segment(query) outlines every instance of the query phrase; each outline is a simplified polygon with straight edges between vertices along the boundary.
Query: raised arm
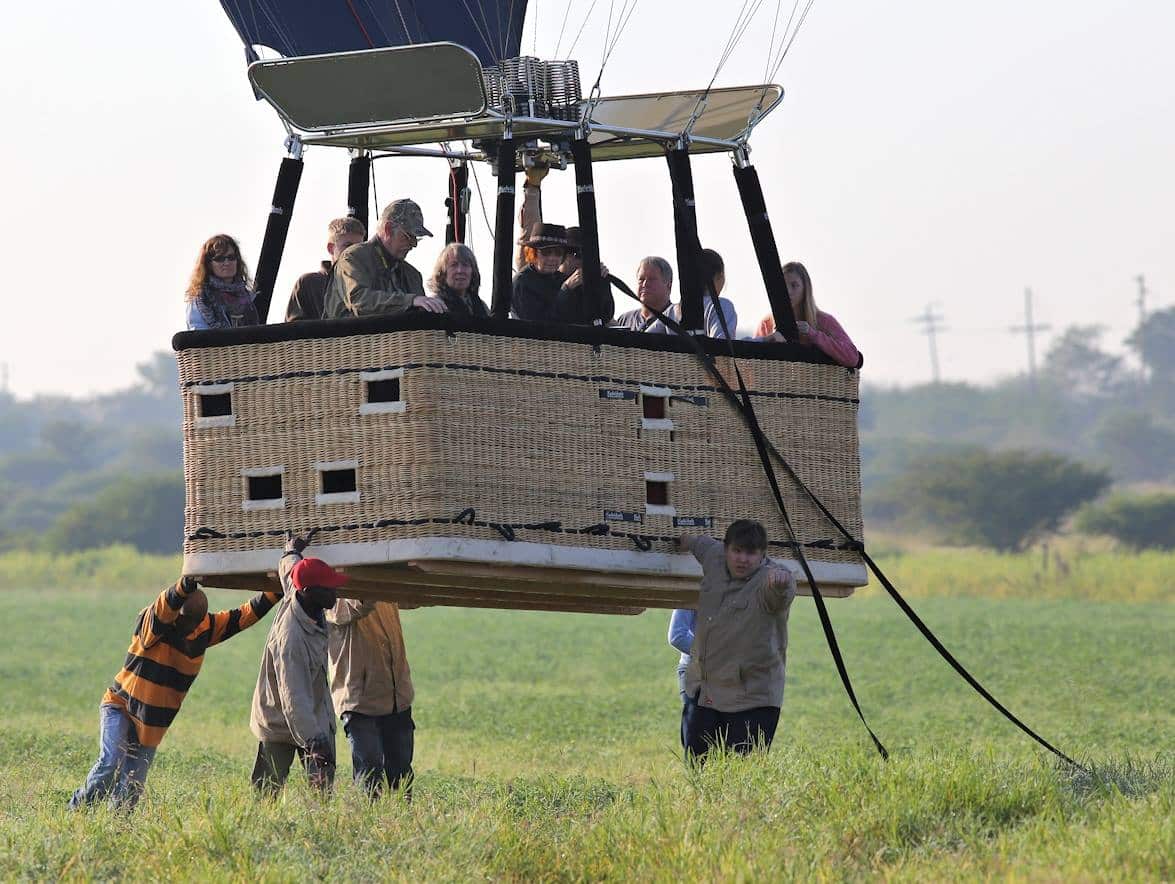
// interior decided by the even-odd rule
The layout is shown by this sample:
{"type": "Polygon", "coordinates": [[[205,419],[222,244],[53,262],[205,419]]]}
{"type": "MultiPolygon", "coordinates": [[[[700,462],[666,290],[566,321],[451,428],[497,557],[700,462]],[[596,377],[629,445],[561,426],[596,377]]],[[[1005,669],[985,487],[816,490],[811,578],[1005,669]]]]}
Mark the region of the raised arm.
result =
{"type": "Polygon", "coordinates": [[[767,576],[761,592],[761,599],[764,608],[773,613],[783,609],[796,596],[796,580],[792,571],[773,562],[769,562],[767,576]]]}
{"type": "Polygon", "coordinates": [[[195,580],[189,577],[184,577],[160,593],[147,615],[143,620],[141,639],[145,647],[149,647],[159,640],[158,628],[175,622],[185,601],[198,588],[195,580]]]}
{"type": "Polygon", "coordinates": [[[334,607],[325,612],[325,617],[328,623],[337,627],[345,627],[369,615],[375,610],[374,606],[371,602],[339,597],[334,607]]]}

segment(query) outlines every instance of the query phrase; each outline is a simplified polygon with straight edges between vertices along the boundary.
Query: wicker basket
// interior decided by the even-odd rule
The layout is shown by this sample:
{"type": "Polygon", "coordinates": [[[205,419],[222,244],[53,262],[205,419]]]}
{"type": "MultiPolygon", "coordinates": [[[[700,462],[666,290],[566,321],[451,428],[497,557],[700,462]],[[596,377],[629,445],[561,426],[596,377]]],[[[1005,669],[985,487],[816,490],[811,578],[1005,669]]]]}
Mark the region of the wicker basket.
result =
{"type": "MultiPolygon", "coordinates": [[[[405,603],[634,613],[646,607],[689,607],[696,598],[698,567],[691,557],[677,553],[671,538],[685,531],[721,534],[735,518],[755,518],[767,525],[774,559],[793,558],[750,435],[696,357],[642,336],[596,329],[594,341],[500,334],[498,325],[470,330],[419,320],[406,326],[312,323],[262,335],[179,335],[177,345],[183,398],[186,493],[184,571],[214,585],[249,588],[271,581],[286,531],[319,530],[312,553],[353,573],[352,592],[405,603]]],[[[810,488],[858,539],[861,534],[856,372],[830,365],[769,358],[739,358],[762,427],[810,488]]],[[[865,570],[803,493],[781,476],[793,526],[812,566],[824,594],[846,595],[865,582],[865,570]]],[[[717,360],[725,376],[733,378],[728,355],[717,360]]],[[[743,355],[772,350],[739,345],[743,355]]]]}

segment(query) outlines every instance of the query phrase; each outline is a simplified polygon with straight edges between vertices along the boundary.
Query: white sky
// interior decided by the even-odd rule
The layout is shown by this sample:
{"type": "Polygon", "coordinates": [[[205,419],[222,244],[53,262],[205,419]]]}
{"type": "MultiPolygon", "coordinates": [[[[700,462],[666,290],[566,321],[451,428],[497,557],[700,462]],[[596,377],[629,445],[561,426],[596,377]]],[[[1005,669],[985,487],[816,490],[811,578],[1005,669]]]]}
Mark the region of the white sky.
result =
{"type": "MultiPolygon", "coordinates": [[[[1024,341],[1006,330],[1022,320],[1023,289],[1034,288],[1038,322],[1104,324],[1115,346],[1137,320],[1135,274],[1146,274],[1152,308],[1175,303],[1175,51],[1175,4],[1167,0],[998,0],[981,4],[819,0],[778,76],[787,97],[752,142],[784,260],[804,260],[812,273],[819,304],[840,319],[867,357],[866,378],[876,382],[917,383],[929,375],[926,342],[910,319],[935,301],[950,327],[940,340],[943,377],[980,381],[1024,370],[1024,341]]],[[[50,4],[9,4],[0,33],[0,231],[11,265],[3,290],[0,356],[17,394],[106,391],[132,382],[134,364],[168,343],[182,324],[182,294],[199,244],[215,231],[233,233],[255,265],[285,134],[273,111],[251,97],[240,42],[215,1],[99,3],[66,0],[50,4]]],[[[605,95],[700,86],[707,82],[741,3],[735,0],[642,0],[603,79],[605,95]]],[[[644,253],[674,254],[665,163],[644,159],[597,170],[603,258],[628,279],[644,253]]],[[[695,160],[701,239],[727,257],[730,293],[748,330],[767,306],[726,158],[695,160]]],[[[310,149],[275,298],[283,304],[293,280],[322,258],[325,223],[346,210],[346,153],[310,149]]],[[[429,227],[443,235],[444,161],[396,159],[375,163],[380,202],[405,194],[422,203],[429,227]]],[[[764,71],[773,4],[767,2],[718,85],[759,82],[764,71]]],[[[534,9],[539,9],[538,55],[551,55],[565,3],[533,0],[523,48],[530,52],[534,9]]],[[[600,3],[575,52],[589,84],[598,69],[607,3],[600,3]]],[[[544,202],[549,220],[573,219],[571,172],[550,178],[544,202]]],[[[426,273],[441,243],[426,240],[411,260],[426,273]]],[[[472,240],[488,276],[490,241],[480,222],[472,240]]],[[[570,29],[583,17],[590,0],[573,0],[570,29]]]]}

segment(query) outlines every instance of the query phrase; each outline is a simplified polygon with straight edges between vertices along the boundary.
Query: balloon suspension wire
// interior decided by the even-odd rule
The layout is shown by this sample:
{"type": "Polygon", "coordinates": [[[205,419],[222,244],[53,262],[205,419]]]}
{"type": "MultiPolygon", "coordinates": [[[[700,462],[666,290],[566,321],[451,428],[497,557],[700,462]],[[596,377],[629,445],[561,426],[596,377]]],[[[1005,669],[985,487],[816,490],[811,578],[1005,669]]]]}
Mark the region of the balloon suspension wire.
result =
{"type": "Polygon", "coordinates": [[[615,0],[610,0],[608,20],[606,26],[604,43],[600,68],[596,79],[591,91],[591,98],[598,98],[603,75],[608,63],[640,0],[622,0],[621,8],[617,14],[615,7],[615,0]],[[615,29],[612,28],[615,21],[615,29]]]}
{"type": "Polygon", "coordinates": [[[575,37],[568,49],[565,59],[570,59],[571,55],[579,41],[590,18],[599,0],[593,0],[580,25],[575,37]]]}
{"type": "Polygon", "coordinates": [[[688,135],[705,109],[708,97],[722,70],[733,55],[765,0],[743,0],[735,21],[708,85],[698,98],[690,117],[682,131],[683,137],[688,135]]]}

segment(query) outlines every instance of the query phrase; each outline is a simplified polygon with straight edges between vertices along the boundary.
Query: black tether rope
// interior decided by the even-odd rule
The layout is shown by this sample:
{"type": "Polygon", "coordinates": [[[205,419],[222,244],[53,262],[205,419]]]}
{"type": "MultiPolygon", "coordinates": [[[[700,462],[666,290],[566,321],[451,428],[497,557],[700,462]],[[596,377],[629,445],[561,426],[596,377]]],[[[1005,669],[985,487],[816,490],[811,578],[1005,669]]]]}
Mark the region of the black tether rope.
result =
{"type": "MultiPolygon", "coordinates": [[[[740,400],[716,366],[712,358],[681,326],[665,315],[657,314],[668,328],[692,342],[695,354],[714,378],[721,392],[739,412],[752,434],[767,478],[789,534],[795,543],[795,533],[786,510],[771,461],[775,460],[861,556],[864,562],[919,631],[968,684],[1006,718],[1039,744],[1072,766],[1081,770],[1086,769],[1031,729],[978,682],[946,648],[897,590],[866,551],[863,543],[851,534],[802,480],[774,445],[765,437],[759,424],[733,353],[731,359],[743,396],[740,400]]],[[[883,758],[888,758],[887,752],[865,720],[848,677],[825,605],[800,545],[796,542],[797,557],[807,577],[830,648],[846,691],[857,713],[883,758]]],[[[639,302],[639,297],[621,280],[610,274],[609,281],[628,296],[639,302]]],[[[729,331],[725,327],[725,320],[716,302],[715,307],[729,340],[729,331]]],[[[711,289],[710,295],[717,301],[711,289]]]]}

